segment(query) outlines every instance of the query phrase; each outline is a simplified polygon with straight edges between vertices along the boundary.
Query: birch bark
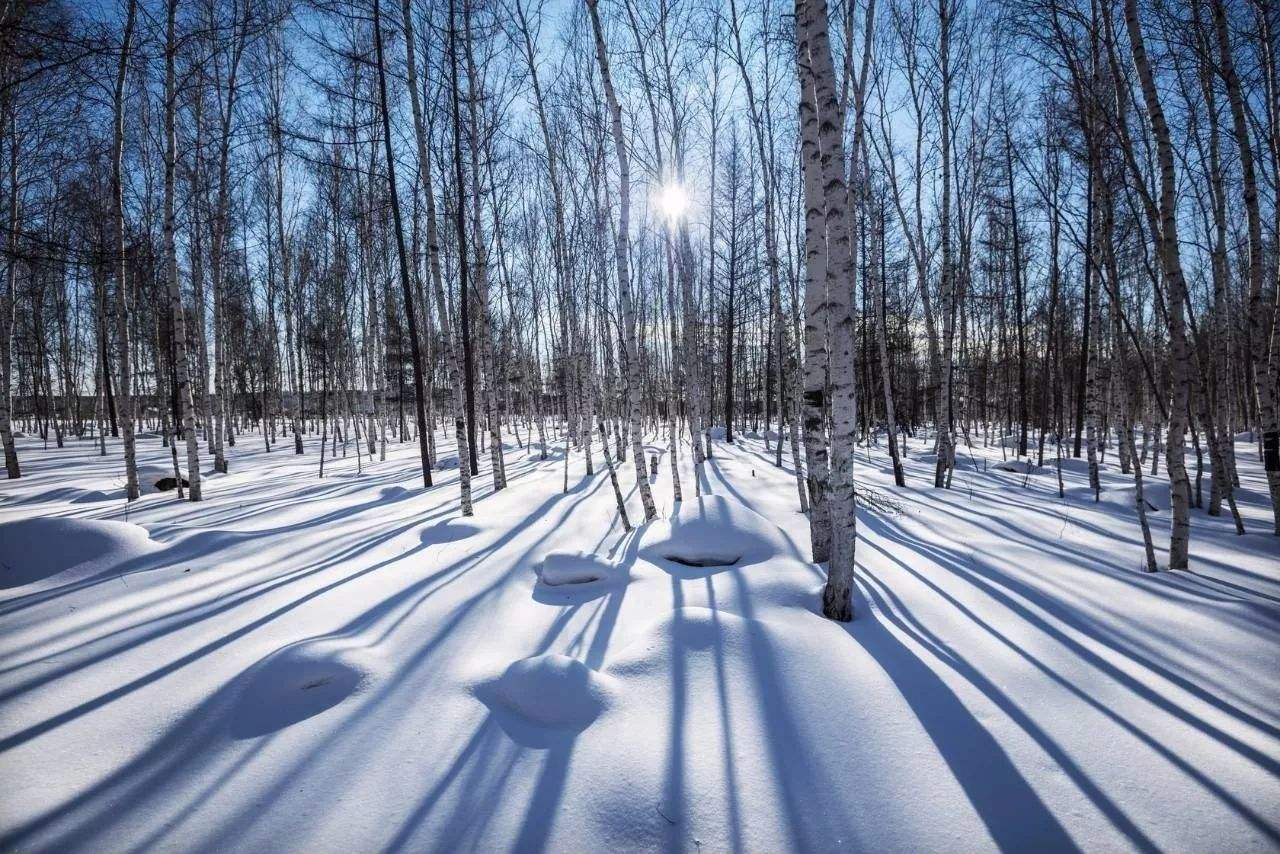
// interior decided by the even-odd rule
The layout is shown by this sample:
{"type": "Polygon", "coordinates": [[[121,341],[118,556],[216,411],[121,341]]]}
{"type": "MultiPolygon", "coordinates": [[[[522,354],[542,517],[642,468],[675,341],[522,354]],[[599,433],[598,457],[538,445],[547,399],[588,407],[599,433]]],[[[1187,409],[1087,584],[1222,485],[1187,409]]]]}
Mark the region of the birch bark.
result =
{"type": "Polygon", "coordinates": [[[645,512],[645,523],[654,520],[657,516],[648,479],[644,467],[644,457],[641,433],[641,382],[636,323],[629,278],[629,257],[630,174],[628,150],[623,128],[621,108],[611,78],[603,30],[597,8],[597,0],[586,0],[594,38],[596,56],[611,115],[611,132],[615,146],[619,172],[619,222],[615,240],[615,253],[621,311],[623,315],[626,367],[628,374],[628,402],[633,461],[636,469],[637,485],[645,512]]]}

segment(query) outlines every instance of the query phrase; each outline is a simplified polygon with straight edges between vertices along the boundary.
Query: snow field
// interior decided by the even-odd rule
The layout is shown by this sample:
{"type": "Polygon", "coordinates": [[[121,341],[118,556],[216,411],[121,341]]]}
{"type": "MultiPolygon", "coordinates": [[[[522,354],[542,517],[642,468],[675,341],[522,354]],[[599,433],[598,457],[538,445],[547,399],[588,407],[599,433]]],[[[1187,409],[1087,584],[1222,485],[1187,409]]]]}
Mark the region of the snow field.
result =
{"type": "MultiPolygon", "coordinates": [[[[855,622],[835,625],[816,614],[823,569],[807,561],[807,520],[796,511],[795,476],[755,439],[717,445],[698,498],[685,447],[681,470],[686,501],[673,506],[665,456],[654,484],[660,519],[623,535],[606,474],[585,478],[578,453],[570,461],[570,490],[562,493],[563,455],[508,452],[509,490],[490,495],[482,468],[474,518],[457,515],[456,469],[423,490],[412,445],[390,447],[386,464],[333,457],[317,480],[318,445],[301,458],[245,437],[197,506],[163,493],[78,504],[79,490],[113,493],[119,457],[100,458],[84,443],[46,452],[24,439],[27,473],[0,501],[0,559],[11,574],[0,588],[0,775],[23,796],[0,799],[0,848],[17,851],[252,850],[453,850],[862,851],[1143,849],[1265,851],[1280,845],[1280,686],[1280,560],[1257,499],[1262,474],[1247,445],[1238,445],[1248,536],[1195,510],[1191,573],[1144,575],[1131,498],[1094,504],[1082,471],[1065,470],[1069,499],[1057,500],[1055,476],[1025,479],[996,470],[1000,449],[974,450],[991,465],[961,465],[951,491],[932,490],[932,464],[907,458],[908,489],[895,491],[885,448],[859,453],[859,482],[895,496],[900,513],[860,513],[855,622]]],[[[641,518],[629,459],[618,471],[633,521],[641,518]]],[[[1103,468],[1104,497],[1132,487],[1127,477],[1103,468]]],[[[168,452],[155,441],[140,443],[147,464],[164,468],[168,452]]],[[[1167,513],[1152,516],[1160,557],[1167,542],[1167,513]]]]}

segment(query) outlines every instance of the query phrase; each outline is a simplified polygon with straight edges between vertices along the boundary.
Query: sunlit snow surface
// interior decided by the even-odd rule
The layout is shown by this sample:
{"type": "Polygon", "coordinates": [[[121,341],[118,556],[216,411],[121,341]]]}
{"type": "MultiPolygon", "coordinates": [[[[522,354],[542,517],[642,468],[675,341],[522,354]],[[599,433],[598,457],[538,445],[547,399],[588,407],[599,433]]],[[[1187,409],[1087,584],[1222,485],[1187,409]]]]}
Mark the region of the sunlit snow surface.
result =
{"type": "MultiPolygon", "coordinates": [[[[592,478],[575,451],[563,493],[563,453],[507,448],[508,491],[491,496],[483,460],[473,519],[458,515],[456,458],[423,490],[413,444],[391,445],[386,463],[357,459],[352,444],[318,476],[319,438],[298,458],[287,441],[269,454],[248,434],[230,452],[230,474],[206,477],[201,505],[153,491],[126,509],[118,444],[102,459],[88,440],[46,451],[37,437],[19,439],[24,479],[0,485],[0,614],[0,849],[23,851],[531,851],[686,850],[691,851],[1276,850],[1280,835],[1280,541],[1270,535],[1263,476],[1249,443],[1237,444],[1247,536],[1234,537],[1229,520],[1193,511],[1192,572],[1143,575],[1131,484],[1109,454],[1097,505],[1078,461],[1066,465],[1067,500],[1058,500],[1054,469],[1001,464],[1010,449],[962,449],[952,491],[934,491],[928,442],[909,443],[906,490],[894,489],[884,446],[858,452],[859,481],[896,499],[900,513],[860,511],[855,622],[840,626],[816,615],[823,570],[807,561],[807,520],[798,513],[794,473],[774,468],[761,438],[716,443],[699,500],[684,448],[684,504],[675,509],[666,459],[653,484],[660,520],[624,535],[598,449],[592,478]]],[[[1156,544],[1168,547],[1168,488],[1152,477],[1156,544]]],[[[139,442],[146,472],[173,473],[154,435],[139,442]]],[[[618,467],[632,522],[643,518],[629,458],[618,467]]]]}

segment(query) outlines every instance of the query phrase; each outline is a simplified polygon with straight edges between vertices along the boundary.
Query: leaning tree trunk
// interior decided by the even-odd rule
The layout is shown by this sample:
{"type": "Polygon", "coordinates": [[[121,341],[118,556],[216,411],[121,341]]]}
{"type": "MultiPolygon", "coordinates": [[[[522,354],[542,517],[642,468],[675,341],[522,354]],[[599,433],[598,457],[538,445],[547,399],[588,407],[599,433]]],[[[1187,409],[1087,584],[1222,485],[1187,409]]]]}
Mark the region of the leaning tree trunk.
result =
{"type": "Polygon", "coordinates": [[[1111,322],[1115,351],[1115,375],[1119,384],[1121,422],[1120,441],[1131,460],[1135,486],[1135,506],[1144,547],[1144,571],[1155,572],[1157,568],[1153,542],[1148,521],[1142,466],[1138,458],[1134,435],[1133,416],[1136,409],[1133,390],[1128,369],[1131,361],[1127,342],[1122,329],[1122,294],[1113,241],[1113,198],[1106,178],[1099,181],[1100,206],[1100,222],[1098,232],[1099,252],[1102,262],[1095,278],[1104,279],[1109,286],[1111,302],[1111,322]]]}
{"type": "Polygon", "coordinates": [[[1158,239],[1159,254],[1167,288],[1166,303],[1170,336],[1169,367],[1173,398],[1169,409],[1166,456],[1171,482],[1172,519],[1169,569],[1188,569],[1190,524],[1190,490],[1185,461],[1185,435],[1189,396],[1188,351],[1185,323],[1186,286],[1180,256],[1176,203],[1174,161],[1171,137],[1155,83],[1138,17],[1137,0],[1124,0],[1124,13],[1126,26],[1149,120],[1155,140],[1159,174],[1159,208],[1161,229],[1158,239]]]}
{"type": "Polygon", "coordinates": [[[433,486],[428,444],[430,427],[425,417],[425,398],[420,335],[404,237],[403,222],[395,174],[395,156],[392,146],[381,23],[380,0],[373,0],[373,20],[383,141],[388,173],[388,190],[391,203],[396,241],[396,251],[410,340],[415,398],[415,416],[424,486],[433,486]]]}
{"type": "Polygon", "coordinates": [[[1244,200],[1248,224],[1249,246],[1249,274],[1248,309],[1251,354],[1255,370],[1254,385],[1265,448],[1269,449],[1264,461],[1273,512],[1274,533],[1280,536],[1280,406],[1277,401],[1274,367],[1271,356],[1275,308],[1263,305],[1264,253],[1257,181],[1242,88],[1233,61],[1223,0],[1213,0],[1213,15],[1220,60],[1218,67],[1226,86],[1240,158],[1244,200]]]}
{"type": "Polygon", "coordinates": [[[611,131],[616,150],[619,173],[619,221],[615,241],[615,251],[621,312],[623,316],[625,356],[628,376],[628,405],[633,459],[646,522],[656,519],[657,515],[645,467],[641,431],[641,377],[637,339],[637,326],[630,288],[629,258],[629,231],[630,175],[628,149],[623,129],[621,108],[611,78],[603,31],[597,8],[597,0],[586,0],[594,36],[596,55],[611,116],[611,131]]]}

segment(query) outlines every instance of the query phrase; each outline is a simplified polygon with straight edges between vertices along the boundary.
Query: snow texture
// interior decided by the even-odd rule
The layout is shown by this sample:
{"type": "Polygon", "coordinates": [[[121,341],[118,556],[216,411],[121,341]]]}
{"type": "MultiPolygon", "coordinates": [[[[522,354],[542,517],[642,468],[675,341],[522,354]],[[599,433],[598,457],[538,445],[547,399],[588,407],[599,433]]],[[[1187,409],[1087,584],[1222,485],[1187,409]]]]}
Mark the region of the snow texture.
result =
{"type": "MultiPolygon", "coordinates": [[[[1001,449],[969,449],[949,491],[933,489],[927,437],[912,440],[901,490],[884,446],[858,454],[859,487],[879,490],[902,506],[890,514],[860,506],[855,621],[838,625],[818,615],[824,569],[808,560],[808,518],[799,513],[789,451],[780,470],[760,439],[718,443],[697,484],[687,447],[680,452],[685,501],[672,502],[665,437],[646,436],[647,452],[664,454],[655,490],[660,519],[624,534],[607,473],[586,477],[581,453],[565,458],[508,455],[509,489],[493,494],[483,453],[473,518],[458,515],[457,469],[438,471],[434,488],[423,489],[414,443],[391,443],[386,461],[356,463],[354,446],[328,457],[320,480],[318,436],[308,436],[305,456],[246,435],[229,451],[230,473],[207,481],[199,505],[155,492],[125,506],[119,445],[71,441],[61,450],[22,438],[23,479],[4,482],[0,513],[0,851],[362,851],[1276,851],[1280,846],[1280,561],[1255,447],[1237,444],[1246,535],[1236,537],[1230,518],[1193,510],[1191,572],[1145,574],[1129,476],[1102,468],[1103,501],[1095,503],[1079,460],[1064,467],[1065,501],[1054,478],[1000,472],[1001,449]]],[[[150,437],[138,442],[142,463],[171,475],[169,450],[150,437]]],[[[630,462],[617,469],[632,520],[642,519],[630,462]]],[[[1151,514],[1159,561],[1167,561],[1168,509],[1151,514]]],[[[1152,504],[1167,508],[1167,479],[1148,478],[1152,504]]],[[[457,458],[444,430],[435,437],[443,459],[457,458]]]]}

